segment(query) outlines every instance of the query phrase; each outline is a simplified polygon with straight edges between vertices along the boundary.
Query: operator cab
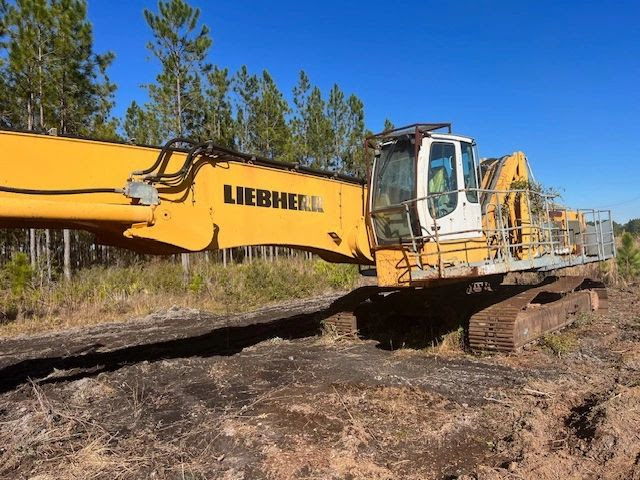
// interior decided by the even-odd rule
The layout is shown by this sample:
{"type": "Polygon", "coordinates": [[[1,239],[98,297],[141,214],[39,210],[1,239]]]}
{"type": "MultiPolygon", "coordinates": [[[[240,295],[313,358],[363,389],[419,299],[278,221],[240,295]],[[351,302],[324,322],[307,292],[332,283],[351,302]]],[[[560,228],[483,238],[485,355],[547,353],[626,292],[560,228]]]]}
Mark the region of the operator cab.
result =
{"type": "Polygon", "coordinates": [[[374,148],[375,154],[371,179],[370,212],[377,245],[391,245],[433,240],[446,241],[482,237],[482,219],[479,198],[479,184],[478,163],[475,143],[472,138],[452,134],[450,124],[419,124],[389,131],[367,138],[367,145],[374,148]],[[443,129],[448,129],[446,133],[438,133],[443,129]]]}

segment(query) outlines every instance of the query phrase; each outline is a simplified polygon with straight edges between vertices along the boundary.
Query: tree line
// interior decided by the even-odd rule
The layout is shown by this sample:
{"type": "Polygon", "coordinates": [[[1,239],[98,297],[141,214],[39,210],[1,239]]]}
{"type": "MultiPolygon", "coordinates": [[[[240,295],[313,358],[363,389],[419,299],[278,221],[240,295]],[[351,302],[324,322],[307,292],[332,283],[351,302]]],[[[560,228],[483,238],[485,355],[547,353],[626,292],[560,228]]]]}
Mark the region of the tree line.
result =
{"type": "MultiPolygon", "coordinates": [[[[0,0],[0,128],[45,132],[55,129],[57,133],[159,146],[173,137],[186,137],[196,140],[212,140],[220,145],[278,160],[363,176],[365,169],[361,146],[365,131],[364,104],[356,95],[344,93],[337,83],[325,95],[302,70],[288,100],[268,70],[254,73],[245,65],[235,72],[208,62],[213,43],[209,27],[200,20],[200,10],[189,5],[186,0],[160,0],[155,9],[145,9],[142,14],[149,29],[148,51],[162,69],[153,82],[146,85],[149,101],[142,105],[135,101],[129,105],[123,119],[113,116],[116,86],[109,78],[108,70],[115,60],[114,52],[95,52],[92,27],[87,17],[87,0],[0,0]]],[[[69,275],[71,269],[94,263],[137,260],[139,256],[94,245],[90,237],[81,233],[38,231],[32,229],[28,232],[3,232],[1,255],[6,259],[15,251],[28,252],[33,267],[42,264],[49,279],[58,265],[69,275]]],[[[274,252],[263,248],[245,249],[227,253],[236,260],[274,252]]],[[[182,255],[183,266],[188,269],[188,256],[182,255]]]]}
{"type": "Polygon", "coordinates": [[[640,236],[640,218],[634,218],[636,219],[631,219],[624,224],[620,224],[614,221],[613,223],[614,229],[614,235],[619,236],[626,232],[627,232],[635,236],[640,236]]]}
{"type": "Polygon", "coordinates": [[[0,0],[0,125],[4,127],[40,131],[56,128],[59,133],[133,142],[150,145],[159,145],[174,137],[187,137],[197,140],[212,140],[220,145],[284,161],[360,175],[364,173],[361,145],[365,132],[364,104],[355,94],[345,94],[337,83],[325,94],[313,84],[306,72],[301,70],[289,102],[268,70],[253,74],[245,64],[236,72],[207,62],[213,43],[209,28],[200,21],[200,10],[192,7],[184,0],[160,0],[155,11],[145,9],[143,13],[151,36],[146,47],[162,68],[154,82],[144,85],[150,99],[144,106],[133,100],[122,119],[111,116],[116,86],[108,77],[108,70],[116,58],[113,52],[94,52],[92,26],[87,20],[87,0],[0,0]]]}

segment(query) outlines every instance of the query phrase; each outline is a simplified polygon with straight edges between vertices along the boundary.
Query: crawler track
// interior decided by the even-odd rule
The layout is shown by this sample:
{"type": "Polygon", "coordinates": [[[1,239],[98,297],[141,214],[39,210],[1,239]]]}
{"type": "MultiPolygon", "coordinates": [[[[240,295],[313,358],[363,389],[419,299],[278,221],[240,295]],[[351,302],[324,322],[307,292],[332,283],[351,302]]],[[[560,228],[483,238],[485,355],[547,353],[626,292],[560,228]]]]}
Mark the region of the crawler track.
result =
{"type": "Polygon", "coordinates": [[[323,326],[326,332],[334,335],[348,337],[357,337],[358,333],[357,319],[355,314],[348,312],[339,312],[322,321],[323,326]]]}
{"type": "Polygon", "coordinates": [[[469,341],[473,350],[482,351],[514,352],[545,334],[569,325],[579,313],[606,309],[608,305],[606,290],[603,284],[580,277],[561,277],[550,283],[527,290],[508,299],[490,306],[476,313],[470,318],[469,329],[469,341]]]}

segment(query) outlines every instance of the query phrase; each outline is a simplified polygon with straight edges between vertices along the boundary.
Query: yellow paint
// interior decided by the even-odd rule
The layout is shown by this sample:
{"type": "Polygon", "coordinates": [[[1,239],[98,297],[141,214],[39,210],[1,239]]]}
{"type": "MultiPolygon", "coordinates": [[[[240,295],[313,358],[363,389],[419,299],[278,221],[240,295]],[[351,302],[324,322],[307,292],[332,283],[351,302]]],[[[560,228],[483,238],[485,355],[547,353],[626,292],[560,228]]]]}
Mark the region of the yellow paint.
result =
{"type": "MultiPolygon", "coordinates": [[[[520,182],[525,183],[529,181],[529,174],[524,153],[520,152],[515,152],[506,159],[493,189],[499,192],[491,194],[487,203],[488,205],[486,213],[483,217],[483,228],[489,237],[497,227],[497,218],[502,218],[502,226],[513,229],[509,234],[509,244],[529,244],[536,233],[531,228],[531,222],[526,195],[511,192],[505,193],[511,189],[514,182],[520,182]],[[520,229],[514,229],[516,227],[523,227],[520,229]]],[[[514,253],[517,258],[522,259],[530,258],[537,252],[531,252],[527,249],[518,248],[514,253]]],[[[488,185],[483,185],[483,188],[488,188],[488,185]]]]}
{"type": "Polygon", "coordinates": [[[72,222],[81,221],[109,222],[114,223],[138,223],[153,224],[153,208],[149,206],[131,206],[112,204],[76,202],[64,202],[47,200],[29,199],[3,198],[0,202],[0,219],[18,219],[39,221],[44,220],[54,220],[62,218],[72,222]]]}

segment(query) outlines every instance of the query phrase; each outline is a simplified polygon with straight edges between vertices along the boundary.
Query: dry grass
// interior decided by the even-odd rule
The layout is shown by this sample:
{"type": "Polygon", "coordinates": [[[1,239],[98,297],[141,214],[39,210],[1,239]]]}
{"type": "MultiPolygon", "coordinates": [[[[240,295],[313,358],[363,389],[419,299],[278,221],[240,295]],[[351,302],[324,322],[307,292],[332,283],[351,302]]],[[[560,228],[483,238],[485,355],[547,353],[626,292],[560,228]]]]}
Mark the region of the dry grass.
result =
{"type": "Polygon", "coordinates": [[[460,327],[455,330],[449,332],[439,337],[439,339],[430,346],[429,346],[424,349],[425,353],[441,355],[449,355],[461,353],[465,351],[465,335],[463,327],[460,327]]]}
{"type": "Polygon", "coordinates": [[[330,322],[322,321],[321,324],[321,334],[318,340],[318,343],[324,345],[330,345],[335,344],[339,342],[346,341],[355,341],[359,340],[358,335],[353,333],[344,333],[340,332],[336,325],[330,322]]]}
{"type": "Polygon", "coordinates": [[[341,340],[344,336],[339,333],[337,328],[335,324],[323,320],[321,323],[321,338],[324,343],[333,343],[341,340]]]}
{"type": "Polygon", "coordinates": [[[262,456],[261,469],[268,478],[293,480],[299,478],[349,478],[358,480],[408,478],[412,479],[431,478],[429,462],[412,472],[399,473],[403,464],[409,461],[388,453],[394,449],[412,450],[429,442],[445,442],[460,429],[469,425],[470,418],[465,417],[451,418],[452,405],[441,397],[428,394],[420,389],[402,386],[398,387],[353,385],[336,384],[316,398],[312,404],[309,400],[295,403],[281,402],[278,406],[310,426],[289,436],[286,443],[266,443],[261,449],[262,456]]]}
{"type": "Polygon", "coordinates": [[[526,480],[549,480],[563,478],[603,478],[621,480],[640,478],[640,464],[637,460],[640,422],[640,388],[636,386],[580,383],[573,380],[564,380],[560,386],[555,382],[539,383],[530,391],[537,394],[508,399],[513,405],[506,417],[515,427],[509,445],[501,441],[496,447],[498,453],[508,446],[515,461],[509,462],[509,468],[483,466],[476,468],[477,476],[463,476],[463,480],[481,478],[504,480],[516,478],[526,480]],[[594,386],[598,393],[593,393],[594,386]]]}
{"type": "Polygon", "coordinates": [[[595,319],[595,314],[592,312],[580,312],[575,319],[571,325],[578,328],[587,326],[593,323],[595,319]]]}
{"type": "Polygon", "coordinates": [[[109,322],[124,321],[173,307],[193,308],[214,313],[242,312],[282,300],[308,297],[332,290],[348,290],[356,286],[357,270],[353,266],[329,264],[320,260],[282,259],[274,262],[255,262],[250,265],[234,265],[224,268],[219,264],[202,262],[194,265],[191,282],[187,285],[182,284],[182,274],[179,265],[166,261],[160,261],[128,267],[94,268],[78,272],[71,282],[60,281],[49,286],[30,284],[17,296],[9,286],[0,291],[0,337],[109,322]]]}
{"type": "MultiPolygon", "coordinates": [[[[347,345],[351,351],[333,363],[338,347],[320,348],[311,338],[300,342],[272,338],[231,357],[173,359],[132,365],[79,380],[25,385],[0,397],[0,478],[62,479],[115,478],[193,479],[239,480],[243,478],[304,479],[336,478],[375,479],[400,478],[414,480],[429,478],[506,479],[612,478],[622,480],[640,478],[640,376],[640,356],[637,332],[640,290],[612,290],[609,313],[585,318],[586,328],[568,330],[581,347],[580,355],[555,356],[534,348],[519,355],[482,358],[427,358],[422,350],[401,350],[383,354],[367,342],[347,345]],[[393,356],[416,355],[402,360],[393,356]]],[[[440,341],[444,352],[457,349],[459,339],[454,331],[440,341]]]]}
{"type": "Polygon", "coordinates": [[[42,469],[42,473],[49,471],[47,466],[53,462],[57,465],[55,478],[94,478],[108,471],[114,479],[125,478],[130,470],[127,465],[131,461],[121,454],[114,455],[109,445],[113,437],[100,425],[85,417],[82,411],[50,401],[36,383],[30,383],[32,400],[21,416],[5,423],[0,430],[0,444],[4,446],[0,451],[0,475],[9,475],[26,458],[33,459],[42,469]]]}
{"type": "MultiPolygon", "coordinates": [[[[192,428],[173,436],[162,438],[141,419],[157,406],[141,383],[120,385],[119,391],[97,380],[87,378],[72,383],[69,388],[84,394],[74,394],[71,402],[58,401],[48,397],[40,385],[32,382],[27,387],[31,397],[24,408],[0,425],[0,478],[17,478],[14,474],[24,462],[30,464],[30,477],[41,480],[58,479],[119,479],[126,478],[195,479],[210,478],[225,454],[212,449],[212,442],[222,434],[255,436],[255,429],[241,429],[239,420],[253,408],[280,393],[280,389],[257,396],[250,404],[232,408],[213,417],[207,416],[213,414],[194,407],[192,415],[204,415],[203,420],[192,428]],[[122,412],[131,414],[130,421],[120,419],[114,425],[114,419],[91,412],[89,406],[104,394],[124,396],[126,406],[122,412]],[[153,454],[149,455],[149,447],[153,445],[153,454]]],[[[214,478],[233,478],[231,470],[223,476],[214,478]]]]}

